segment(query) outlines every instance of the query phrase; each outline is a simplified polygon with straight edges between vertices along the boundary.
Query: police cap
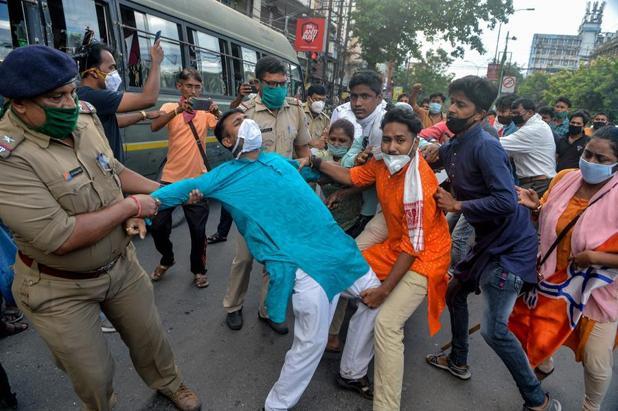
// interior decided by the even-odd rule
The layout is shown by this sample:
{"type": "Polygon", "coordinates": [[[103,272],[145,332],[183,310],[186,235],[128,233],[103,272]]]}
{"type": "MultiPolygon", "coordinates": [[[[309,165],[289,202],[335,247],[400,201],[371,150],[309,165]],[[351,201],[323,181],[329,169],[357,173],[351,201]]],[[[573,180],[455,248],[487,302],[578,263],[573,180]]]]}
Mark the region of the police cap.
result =
{"type": "Polygon", "coordinates": [[[50,47],[41,45],[33,45],[18,48],[9,53],[0,66],[0,95],[14,99],[25,99],[38,96],[62,86],[72,81],[77,76],[78,72],[76,63],[70,56],[65,53],[50,47]]]}

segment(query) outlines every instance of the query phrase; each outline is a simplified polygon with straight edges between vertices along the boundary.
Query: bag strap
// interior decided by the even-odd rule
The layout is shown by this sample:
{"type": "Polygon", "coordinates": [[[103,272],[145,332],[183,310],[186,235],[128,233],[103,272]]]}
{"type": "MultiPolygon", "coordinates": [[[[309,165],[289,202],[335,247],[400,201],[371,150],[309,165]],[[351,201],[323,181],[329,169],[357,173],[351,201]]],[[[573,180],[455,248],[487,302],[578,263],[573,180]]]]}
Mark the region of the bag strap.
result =
{"type": "Polygon", "coordinates": [[[211,171],[210,165],[203,146],[200,139],[194,124],[192,120],[191,119],[188,123],[196,142],[199,151],[202,158],[207,171],[211,171]]]}
{"type": "Polygon", "coordinates": [[[606,193],[610,191],[610,189],[590,203],[579,213],[570,221],[558,235],[554,242],[540,261],[538,265],[541,266],[543,265],[558,245],[564,238],[568,232],[572,229],[579,219],[584,212],[595,203],[601,199],[606,193]]]}

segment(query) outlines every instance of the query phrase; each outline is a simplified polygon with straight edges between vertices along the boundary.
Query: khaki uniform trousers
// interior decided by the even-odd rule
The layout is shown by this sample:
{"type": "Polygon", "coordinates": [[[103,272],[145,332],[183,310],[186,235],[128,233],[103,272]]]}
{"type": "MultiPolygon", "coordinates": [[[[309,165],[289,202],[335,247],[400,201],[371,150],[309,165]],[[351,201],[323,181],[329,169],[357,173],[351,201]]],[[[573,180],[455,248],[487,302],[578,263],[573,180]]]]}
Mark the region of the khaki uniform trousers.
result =
{"type": "Polygon", "coordinates": [[[102,333],[99,315],[102,310],[114,326],[129,349],[135,369],[148,386],[169,395],[177,391],[182,381],[169,343],[166,338],[155,304],[151,281],[138,262],[133,244],[129,244],[125,253],[109,272],[94,279],[78,280],[68,280],[40,273],[36,264],[28,268],[20,258],[16,259],[13,289],[17,304],[49,347],[57,366],[68,374],[76,393],[82,401],[86,410],[106,411],[111,409],[110,399],[113,393],[112,379],[114,372],[114,364],[108,345],[102,333]]]}
{"type": "MultiPolygon", "coordinates": [[[[223,305],[226,312],[231,313],[239,310],[242,308],[247,290],[249,285],[250,275],[253,265],[253,257],[248,248],[246,242],[240,234],[236,236],[236,245],[235,256],[232,262],[230,272],[227,291],[223,301],[223,305]]],[[[268,290],[269,275],[263,271],[259,310],[261,317],[268,317],[264,304],[268,290]]]]}
{"type": "MultiPolygon", "coordinates": [[[[386,224],[382,211],[379,211],[367,224],[365,228],[362,232],[356,239],[356,244],[360,251],[362,251],[372,246],[372,245],[380,243],[386,240],[388,234],[388,230],[386,224]]],[[[348,300],[343,294],[339,299],[329,330],[329,335],[338,335],[344,322],[348,304],[348,300]]]]}
{"type": "Polygon", "coordinates": [[[400,411],[401,394],[404,370],[404,324],[427,296],[427,278],[413,271],[408,271],[382,305],[376,319],[375,328],[374,390],[373,411],[400,411]]]}

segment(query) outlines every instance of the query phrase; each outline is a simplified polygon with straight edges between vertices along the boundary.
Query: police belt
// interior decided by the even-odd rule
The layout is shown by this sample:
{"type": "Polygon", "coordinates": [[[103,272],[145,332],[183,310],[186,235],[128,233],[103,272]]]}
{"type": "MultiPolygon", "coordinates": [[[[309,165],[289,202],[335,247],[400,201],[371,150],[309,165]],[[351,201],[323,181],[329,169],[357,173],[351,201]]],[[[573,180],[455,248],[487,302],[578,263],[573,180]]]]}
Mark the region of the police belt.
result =
{"type": "MultiPolygon", "coordinates": [[[[105,265],[95,270],[87,272],[74,272],[56,269],[37,263],[38,269],[40,272],[48,275],[65,279],[92,279],[97,277],[110,271],[120,257],[118,256],[105,265]]],[[[18,253],[21,260],[29,267],[31,267],[35,261],[20,251],[18,253]]]]}

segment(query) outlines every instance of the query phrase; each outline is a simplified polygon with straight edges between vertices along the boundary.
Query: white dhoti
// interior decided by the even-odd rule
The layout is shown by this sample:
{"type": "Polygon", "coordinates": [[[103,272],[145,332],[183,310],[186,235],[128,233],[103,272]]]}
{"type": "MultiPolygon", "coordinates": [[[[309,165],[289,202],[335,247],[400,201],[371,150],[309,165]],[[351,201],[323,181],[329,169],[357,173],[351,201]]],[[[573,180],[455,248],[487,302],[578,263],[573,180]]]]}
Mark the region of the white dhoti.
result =
{"type": "MultiPolygon", "coordinates": [[[[286,354],[285,361],[279,378],[271,390],[265,402],[265,411],[276,411],[287,410],[296,405],[309,383],[318,365],[326,347],[329,327],[338,301],[339,295],[329,301],[326,294],[320,285],[304,271],[297,269],[292,299],[294,318],[294,338],[292,346],[286,354]]],[[[358,308],[350,321],[346,343],[342,354],[340,373],[344,378],[357,379],[365,376],[374,353],[373,347],[374,323],[379,310],[370,308],[360,303],[358,308]]],[[[345,291],[353,297],[359,297],[361,292],[369,288],[377,287],[381,284],[374,272],[371,270],[345,291]]]]}

